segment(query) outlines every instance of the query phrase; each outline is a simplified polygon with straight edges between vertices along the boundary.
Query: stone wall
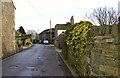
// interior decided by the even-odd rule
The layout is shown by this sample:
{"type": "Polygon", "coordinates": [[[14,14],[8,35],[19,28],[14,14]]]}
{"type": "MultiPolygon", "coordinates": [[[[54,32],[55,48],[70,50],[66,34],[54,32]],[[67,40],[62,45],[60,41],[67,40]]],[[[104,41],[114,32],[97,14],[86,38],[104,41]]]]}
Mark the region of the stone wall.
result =
{"type": "Polygon", "coordinates": [[[93,36],[106,36],[110,35],[115,36],[115,34],[118,34],[118,26],[117,25],[114,25],[110,26],[93,26],[91,30],[92,37],[93,36]]]}
{"type": "Polygon", "coordinates": [[[120,53],[119,47],[120,49],[120,45],[119,41],[120,37],[118,37],[118,25],[114,25],[112,26],[102,26],[96,27],[98,26],[93,27],[91,31],[91,40],[90,44],[91,43],[88,49],[89,49],[88,54],[86,54],[87,58],[86,56],[87,65],[86,63],[86,69],[88,73],[87,75],[100,76],[116,76],[120,75],[119,71],[120,72],[118,69],[119,69],[119,64],[120,60],[118,56],[120,55],[119,53],[120,53]]]}
{"type": "Polygon", "coordinates": [[[15,23],[14,18],[15,20],[14,13],[15,8],[12,1],[11,0],[5,1],[4,0],[0,2],[1,8],[0,9],[1,11],[0,12],[2,12],[0,15],[1,16],[2,16],[1,20],[1,24],[0,27],[2,28],[1,31],[3,32],[0,32],[1,36],[1,37],[2,41],[1,39],[2,45],[1,43],[2,47],[1,45],[2,49],[3,57],[9,56],[10,55],[14,53],[15,53],[15,23]]]}
{"type": "Polygon", "coordinates": [[[81,60],[85,62],[84,63],[82,66],[81,64],[76,64],[75,57],[74,58],[72,54],[71,53],[71,48],[70,50],[69,46],[65,45],[65,40],[64,38],[60,38],[62,44],[59,45],[62,46],[63,55],[64,55],[66,59],[70,64],[76,71],[78,75],[83,76],[101,76],[99,77],[104,76],[120,76],[120,25],[113,25],[111,26],[92,26],[90,33],[90,37],[88,45],[86,46],[85,51],[86,55],[82,58],[79,59],[83,59],[81,60]],[[77,69],[76,70],[76,65],[79,65],[77,66],[81,69],[77,69]],[[85,66],[85,71],[83,71],[83,69],[85,66]]]}
{"type": "Polygon", "coordinates": [[[0,59],[2,56],[2,11],[1,2],[0,5],[0,59]]]}

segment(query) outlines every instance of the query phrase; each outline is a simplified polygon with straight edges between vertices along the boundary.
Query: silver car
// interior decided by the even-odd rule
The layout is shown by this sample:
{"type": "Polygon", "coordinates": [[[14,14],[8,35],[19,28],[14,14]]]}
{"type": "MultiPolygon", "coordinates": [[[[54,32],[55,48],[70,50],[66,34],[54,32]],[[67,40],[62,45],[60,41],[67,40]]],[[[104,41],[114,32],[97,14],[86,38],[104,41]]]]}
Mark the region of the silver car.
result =
{"type": "Polygon", "coordinates": [[[49,41],[48,40],[44,40],[43,43],[44,44],[49,44],[49,41]]]}

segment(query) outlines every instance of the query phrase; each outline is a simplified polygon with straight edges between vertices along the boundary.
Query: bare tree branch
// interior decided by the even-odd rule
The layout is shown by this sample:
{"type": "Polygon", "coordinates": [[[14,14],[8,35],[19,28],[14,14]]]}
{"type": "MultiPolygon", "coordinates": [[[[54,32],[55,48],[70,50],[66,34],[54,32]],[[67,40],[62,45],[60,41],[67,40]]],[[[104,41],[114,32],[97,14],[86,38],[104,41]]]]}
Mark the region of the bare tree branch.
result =
{"type": "Polygon", "coordinates": [[[103,26],[106,25],[118,24],[118,12],[113,9],[114,8],[110,8],[104,7],[105,8],[100,7],[98,8],[93,10],[93,12],[88,16],[87,14],[86,17],[95,23],[95,21],[97,21],[99,25],[103,26]]]}

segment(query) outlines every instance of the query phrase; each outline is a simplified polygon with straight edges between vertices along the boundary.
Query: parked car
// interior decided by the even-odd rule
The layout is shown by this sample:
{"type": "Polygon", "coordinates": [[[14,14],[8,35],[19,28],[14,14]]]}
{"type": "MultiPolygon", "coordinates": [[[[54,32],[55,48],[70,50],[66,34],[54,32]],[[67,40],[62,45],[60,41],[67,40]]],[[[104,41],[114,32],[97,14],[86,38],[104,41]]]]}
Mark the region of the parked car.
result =
{"type": "Polygon", "coordinates": [[[43,43],[44,44],[49,44],[49,41],[48,40],[44,40],[43,43]]]}

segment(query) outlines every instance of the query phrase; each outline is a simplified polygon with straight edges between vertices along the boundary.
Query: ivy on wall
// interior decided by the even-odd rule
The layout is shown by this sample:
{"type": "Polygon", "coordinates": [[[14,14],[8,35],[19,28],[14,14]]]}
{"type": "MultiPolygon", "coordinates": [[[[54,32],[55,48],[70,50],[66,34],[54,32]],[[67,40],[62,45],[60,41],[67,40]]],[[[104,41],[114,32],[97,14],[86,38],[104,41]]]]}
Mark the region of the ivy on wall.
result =
{"type": "MultiPolygon", "coordinates": [[[[87,21],[82,21],[73,25],[67,30],[66,30],[65,34],[66,42],[69,47],[69,53],[72,54],[73,58],[74,56],[75,64],[75,68],[76,68],[78,72],[85,72],[85,67],[84,63],[85,65],[84,57],[86,53],[84,52],[86,52],[85,49],[87,45],[89,38],[89,34],[92,24],[91,22],[87,21]]],[[[82,73],[82,75],[85,75],[85,73],[82,73]]]]}

